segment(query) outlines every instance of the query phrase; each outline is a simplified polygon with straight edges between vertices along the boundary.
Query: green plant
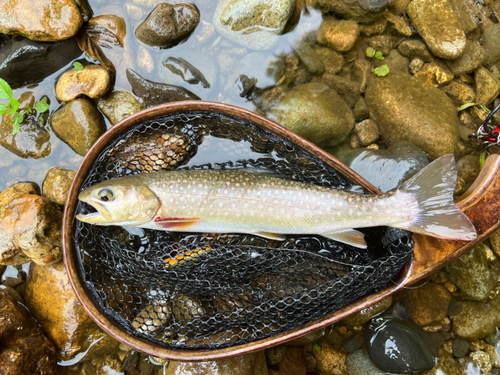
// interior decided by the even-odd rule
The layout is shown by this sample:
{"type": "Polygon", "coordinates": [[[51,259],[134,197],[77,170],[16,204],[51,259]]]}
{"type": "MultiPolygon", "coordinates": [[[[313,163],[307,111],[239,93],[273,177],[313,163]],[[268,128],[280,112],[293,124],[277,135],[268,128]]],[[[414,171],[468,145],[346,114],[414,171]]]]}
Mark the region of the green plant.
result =
{"type": "Polygon", "coordinates": [[[372,70],[377,76],[382,77],[387,76],[385,75],[389,74],[389,69],[388,65],[382,65],[382,66],[375,68],[372,70]]]}
{"type": "Polygon", "coordinates": [[[84,67],[82,63],[74,61],[76,62],[73,62],[73,70],[76,71],[80,71],[84,69],[84,67]]]}
{"type": "MultiPolygon", "coordinates": [[[[0,115],[4,115],[5,113],[12,116],[12,119],[9,123],[9,125],[13,125],[13,129],[10,135],[15,135],[19,130],[19,126],[24,120],[24,115],[31,113],[32,108],[27,107],[19,109],[20,104],[18,99],[14,98],[10,85],[4,80],[0,78],[0,99],[8,100],[7,105],[0,103],[0,115]]],[[[46,112],[49,108],[46,96],[40,101],[36,102],[34,109],[39,113],[46,112]]]]}

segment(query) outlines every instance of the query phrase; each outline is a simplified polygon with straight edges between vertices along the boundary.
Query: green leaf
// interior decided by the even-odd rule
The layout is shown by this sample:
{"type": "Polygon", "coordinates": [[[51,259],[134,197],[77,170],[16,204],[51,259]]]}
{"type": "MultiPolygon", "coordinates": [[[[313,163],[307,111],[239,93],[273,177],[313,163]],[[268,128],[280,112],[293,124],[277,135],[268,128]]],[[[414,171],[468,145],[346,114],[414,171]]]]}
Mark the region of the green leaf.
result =
{"type": "Polygon", "coordinates": [[[84,69],[84,67],[80,62],[76,62],[76,60],[73,64],[73,70],[76,71],[80,71],[84,69]]]}
{"type": "Polygon", "coordinates": [[[480,164],[480,168],[482,169],[485,163],[486,158],[489,156],[489,152],[485,151],[483,151],[480,155],[480,161],[479,159],[480,164]]]}
{"type": "Polygon", "coordinates": [[[481,107],[482,111],[483,110],[489,114],[490,112],[491,114],[491,110],[489,109],[485,106],[481,104],[478,105],[481,107]]]}
{"type": "Polygon", "coordinates": [[[12,90],[10,86],[6,81],[1,78],[0,79],[0,99],[8,99],[12,97],[12,90]]]}
{"type": "Polygon", "coordinates": [[[26,112],[24,113],[30,114],[32,111],[33,110],[29,107],[25,107],[23,110],[26,112]]]}
{"type": "Polygon", "coordinates": [[[35,108],[37,112],[42,113],[46,112],[49,108],[49,106],[46,102],[40,101],[39,101],[35,104],[35,108]]]}
{"type": "Polygon", "coordinates": [[[9,124],[13,124],[14,127],[12,133],[11,131],[11,135],[16,135],[19,130],[19,124],[24,120],[24,116],[20,113],[16,112],[13,116],[13,121],[9,124]]]}
{"type": "Polygon", "coordinates": [[[476,105],[476,103],[468,102],[470,103],[466,103],[461,106],[457,108],[457,112],[458,110],[459,112],[468,108],[476,105]]]}
{"type": "Polygon", "coordinates": [[[0,104],[0,115],[3,115],[8,109],[8,108],[5,104],[1,103],[0,104]]]}
{"type": "Polygon", "coordinates": [[[376,53],[375,49],[371,48],[373,47],[368,47],[366,50],[366,56],[372,58],[374,57],[376,53]]]}
{"type": "Polygon", "coordinates": [[[44,118],[40,116],[38,120],[41,125],[44,125],[44,118]]]}
{"type": "Polygon", "coordinates": [[[384,57],[381,51],[377,51],[374,56],[377,59],[382,61],[383,59],[384,61],[384,57]]]}
{"type": "Polygon", "coordinates": [[[211,47],[211,49],[215,47],[220,41],[221,40],[221,36],[219,36],[214,42],[211,47]]]}
{"type": "Polygon", "coordinates": [[[7,113],[11,114],[11,115],[16,113],[18,109],[20,104],[19,102],[16,98],[12,97],[11,97],[8,104],[9,112],[7,113]]]}
{"type": "Polygon", "coordinates": [[[320,352],[321,351],[321,347],[318,343],[314,343],[312,347],[313,347],[313,348],[316,352],[320,352]]]}
{"type": "Polygon", "coordinates": [[[373,69],[373,71],[377,76],[382,77],[387,76],[385,75],[389,74],[389,68],[387,65],[383,65],[379,67],[373,69]]]}

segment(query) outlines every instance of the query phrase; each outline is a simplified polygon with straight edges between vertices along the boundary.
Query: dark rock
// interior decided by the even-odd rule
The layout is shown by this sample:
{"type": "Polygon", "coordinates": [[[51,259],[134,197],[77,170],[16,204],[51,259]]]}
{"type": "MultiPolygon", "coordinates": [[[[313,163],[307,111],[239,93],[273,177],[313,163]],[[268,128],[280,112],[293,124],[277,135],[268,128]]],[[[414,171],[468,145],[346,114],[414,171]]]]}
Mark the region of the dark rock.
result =
{"type": "Polygon", "coordinates": [[[276,365],[280,363],[287,350],[287,347],[283,345],[279,345],[265,350],[266,361],[268,366],[272,366],[276,365]]]}
{"type": "Polygon", "coordinates": [[[32,41],[25,38],[16,37],[7,39],[6,43],[0,48],[0,77],[7,81],[12,88],[16,88],[27,85],[35,84],[40,82],[47,77],[80,56],[82,52],[79,48],[75,38],[71,38],[60,42],[40,42],[32,41]]]}
{"type": "Polygon", "coordinates": [[[423,326],[440,321],[446,318],[449,304],[451,300],[451,296],[448,290],[442,285],[429,282],[419,287],[418,287],[404,291],[402,301],[403,306],[406,307],[410,319],[419,326],[423,326]]]}
{"type": "Polygon", "coordinates": [[[197,26],[200,20],[200,13],[196,6],[192,4],[179,4],[173,5],[166,3],[161,3],[150,13],[144,22],[139,25],[135,32],[136,37],[145,44],[162,48],[167,48],[172,47],[187,39],[197,26]]]}
{"type": "Polygon", "coordinates": [[[333,12],[336,14],[348,19],[352,18],[363,23],[368,23],[380,18],[389,1],[387,0],[317,0],[317,5],[325,10],[333,12]]]}
{"type": "MultiPolygon", "coordinates": [[[[367,352],[364,348],[353,353],[348,355],[346,360],[347,370],[347,374],[352,375],[381,375],[382,371],[374,364],[367,352]]],[[[394,375],[393,373],[389,373],[385,371],[382,373],[385,375],[394,375]]]]}
{"type": "Polygon", "coordinates": [[[360,349],[362,346],[364,342],[364,338],[361,332],[357,331],[344,342],[343,346],[349,353],[353,353],[360,349]]]}
{"type": "Polygon", "coordinates": [[[73,0],[75,4],[78,8],[81,14],[83,21],[83,22],[87,22],[91,19],[93,15],[93,11],[90,5],[87,0],[73,0]]]}
{"type": "Polygon", "coordinates": [[[469,343],[466,339],[461,337],[458,337],[454,339],[452,344],[453,354],[456,358],[461,358],[465,356],[468,353],[469,349],[469,343]]]}
{"type": "Polygon", "coordinates": [[[394,189],[404,181],[409,178],[430,162],[423,150],[408,142],[400,142],[386,150],[369,150],[359,149],[340,152],[335,156],[344,163],[362,176],[379,189],[385,192],[394,189]]]}
{"type": "Polygon", "coordinates": [[[179,76],[186,82],[192,84],[200,84],[205,88],[210,88],[210,84],[205,78],[201,72],[187,61],[181,58],[169,57],[162,64],[173,73],[179,76]]]}
{"type": "Polygon", "coordinates": [[[396,318],[376,318],[370,324],[366,333],[366,339],[367,349],[370,356],[374,363],[384,371],[406,373],[423,371],[432,368],[437,362],[438,353],[434,345],[428,335],[419,327],[413,323],[396,318]]]}
{"type": "Polygon", "coordinates": [[[434,60],[434,58],[428,49],[424,42],[418,39],[409,39],[402,42],[398,45],[398,51],[404,56],[411,58],[418,58],[425,62],[430,62],[434,60]]]}
{"type": "Polygon", "coordinates": [[[106,130],[106,126],[102,115],[90,100],[83,98],[78,98],[66,104],[52,116],[52,127],[56,135],[73,149],[78,154],[84,156],[89,150],[94,143],[106,130]]]}
{"type": "Polygon", "coordinates": [[[0,341],[2,344],[0,347],[0,373],[7,375],[25,375],[30,374],[51,375],[55,370],[57,363],[56,351],[54,346],[43,334],[40,328],[24,307],[14,301],[0,289],[0,341]]]}
{"type": "Polygon", "coordinates": [[[294,374],[295,375],[306,375],[306,367],[305,363],[302,349],[298,347],[288,347],[279,365],[279,374],[282,375],[294,374]]]}
{"type": "Polygon", "coordinates": [[[392,296],[388,296],[388,297],[381,300],[348,316],[342,320],[342,323],[352,326],[360,326],[367,322],[372,318],[380,314],[384,311],[389,308],[393,301],[392,296]]]}
{"type": "Polygon", "coordinates": [[[200,100],[199,97],[187,90],[181,87],[167,84],[150,81],[139,76],[136,72],[131,69],[127,69],[126,74],[127,74],[127,78],[132,87],[133,93],[143,100],[145,107],[150,107],[169,102],[188,100],[200,100]]]}

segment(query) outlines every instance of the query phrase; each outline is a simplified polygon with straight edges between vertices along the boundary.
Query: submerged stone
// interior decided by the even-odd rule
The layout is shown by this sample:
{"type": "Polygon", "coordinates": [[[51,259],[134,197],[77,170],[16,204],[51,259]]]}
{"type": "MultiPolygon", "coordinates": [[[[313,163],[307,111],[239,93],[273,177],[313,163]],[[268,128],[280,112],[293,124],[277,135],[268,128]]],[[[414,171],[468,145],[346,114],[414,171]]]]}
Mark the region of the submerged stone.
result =
{"type": "Polygon", "coordinates": [[[52,167],[48,172],[43,183],[43,195],[51,200],[60,206],[64,206],[66,202],[70,187],[76,173],[74,171],[65,169],[58,167],[52,167]]]}
{"type": "Polygon", "coordinates": [[[376,318],[370,323],[366,332],[366,338],[367,350],[374,363],[384,371],[402,373],[420,372],[432,368],[437,362],[438,353],[436,348],[427,334],[418,326],[413,323],[396,318],[390,317],[376,318]]]}
{"type": "Polygon", "coordinates": [[[98,103],[98,107],[101,111],[108,119],[112,125],[114,125],[126,118],[144,109],[144,105],[132,94],[127,91],[116,91],[108,95],[99,99],[98,103]]]}

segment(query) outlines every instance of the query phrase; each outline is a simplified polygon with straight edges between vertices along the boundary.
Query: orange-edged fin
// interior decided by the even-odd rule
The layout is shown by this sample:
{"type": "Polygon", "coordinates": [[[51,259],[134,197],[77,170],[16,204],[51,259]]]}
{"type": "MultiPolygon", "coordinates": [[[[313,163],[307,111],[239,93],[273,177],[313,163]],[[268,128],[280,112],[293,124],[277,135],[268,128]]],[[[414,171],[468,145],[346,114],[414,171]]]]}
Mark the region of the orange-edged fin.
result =
{"type": "Polygon", "coordinates": [[[285,235],[276,233],[266,232],[263,231],[259,232],[254,232],[253,234],[269,239],[279,241],[285,241],[287,237],[285,235]]]}
{"type": "Polygon", "coordinates": [[[359,248],[367,248],[367,245],[364,239],[364,235],[362,232],[352,229],[345,230],[331,233],[325,233],[321,234],[321,235],[330,239],[350,245],[359,248]]]}
{"type": "Polygon", "coordinates": [[[188,228],[197,222],[201,221],[201,218],[163,218],[159,217],[154,220],[155,225],[158,225],[165,229],[170,230],[184,230],[188,228]]]}

